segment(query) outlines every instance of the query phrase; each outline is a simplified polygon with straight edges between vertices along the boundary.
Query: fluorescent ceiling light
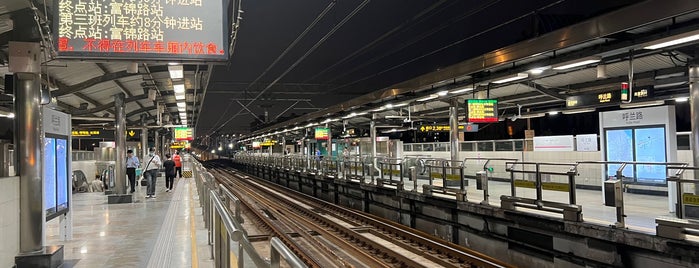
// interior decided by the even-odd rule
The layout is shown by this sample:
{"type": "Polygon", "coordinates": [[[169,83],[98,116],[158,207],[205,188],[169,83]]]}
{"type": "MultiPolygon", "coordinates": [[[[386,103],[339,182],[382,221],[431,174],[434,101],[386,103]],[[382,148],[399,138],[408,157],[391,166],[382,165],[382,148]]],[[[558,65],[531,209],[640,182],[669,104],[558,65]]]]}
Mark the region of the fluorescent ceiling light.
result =
{"type": "Polygon", "coordinates": [[[185,88],[184,84],[180,83],[176,84],[174,84],[173,87],[175,93],[178,94],[178,93],[183,94],[185,93],[185,88]]]}
{"type": "Polygon", "coordinates": [[[434,99],[439,97],[440,96],[436,94],[432,94],[430,95],[416,100],[419,102],[422,102],[434,99]]]}
{"type": "Polygon", "coordinates": [[[559,111],[552,111],[548,112],[548,115],[555,115],[559,114],[559,111]]]}
{"type": "Polygon", "coordinates": [[[587,57],[575,60],[557,64],[551,67],[555,70],[563,70],[581,66],[594,63],[601,61],[601,57],[597,56],[589,56],[591,57],[587,57]]]}
{"type": "Polygon", "coordinates": [[[358,114],[354,112],[350,113],[350,114],[343,117],[343,119],[346,119],[354,117],[358,114]]]}
{"type": "Polygon", "coordinates": [[[393,107],[401,107],[406,106],[408,105],[407,101],[406,103],[402,103],[393,105],[393,107]]]}
{"type": "Polygon", "coordinates": [[[437,95],[440,96],[445,96],[449,93],[448,92],[447,90],[445,90],[438,92],[437,95]]]}
{"type": "Polygon", "coordinates": [[[568,114],[573,114],[582,113],[593,112],[597,109],[593,108],[583,108],[579,109],[575,109],[567,110],[563,110],[562,113],[567,115],[568,114]]]}
{"type": "Polygon", "coordinates": [[[532,113],[530,114],[524,114],[519,117],[519,118],[526,119],[533,118],[542,117],[546,115],[546,113],[532,113]]]}
{"type": "Polygon", "coordinates": [[[452,94],[456,94],[463,93],[468,91],[472,91],[474,89],[471,87],[467,87],[465,88],[459,89],[449,92],[452,94]]]}
{"type": "Polygon", "coordinates": [[[185,113],[186,111],[186,107],[178,107],[178,111],[181,113],[185,113]]]}
{"type": "Polygon", "coordinates": [[[179,101],[181,100],[185,100],[185,94],[183,93],[176,93],[175,96],[176,100],[179,101]]]}
{"type": "Polygon", "coordinates": [[[657,49],[676,45],[694,41],[699,40],[699,30],[694,30],[696,31],[692,31],[664,38],[654,41],[645,44],[643,48],[646,49],[657,49]]]}
{"type": "Polygon", "coordinates": [[[545,70],[549,69],[551,67],[537,67],[539,68],[534,68],[529,70],[529,73],[536,75],[542,74],[545,70]]]}
{"type": "Polygon", "coordinates": [[[184,102],[177,102],[177,107],[180,108],[186,108],[186,103],[184,102]]]}
{"type": "Polygon", "coordinates": [[[393,108],[393,104],[386,104],[384,107],[387,109],[389,109],[393,108]]]}
{"type": "Polygon", "coordinates": [[[182,79],[184,76],[183,70],[183,66],[181,65],[169,65],[168,68],[170,75],[171,79],[182,79]]]}
{"type": "Polygon", "coordinates": [[[635,108],[651,106],[663,105],[665,103],[664,100],[655,100],[657,101],[653,101],[634,103],[628,103],[620,104],[620,108],[635,108]]]}
{"type": "Polygon", "coordinates": [[[500,80],[493,81],[493,83],[499,84],[523,79],[528,78],[528,74],[526,73],[516,73],[518,74],[509,75],[499,79],[500,80]]]}
{"type": "Polygon", "coordinates": [[[379,112],[385,109],[383,108],[385,107],[381,107],[371,110],[373,112],[379,112]]]}
{"type": "Polygon", "coordinates": [[[674,99],[676,100],[674,101],[679,102],[687,102],[689,98],[687,97],[679,97],[674,99]]]}

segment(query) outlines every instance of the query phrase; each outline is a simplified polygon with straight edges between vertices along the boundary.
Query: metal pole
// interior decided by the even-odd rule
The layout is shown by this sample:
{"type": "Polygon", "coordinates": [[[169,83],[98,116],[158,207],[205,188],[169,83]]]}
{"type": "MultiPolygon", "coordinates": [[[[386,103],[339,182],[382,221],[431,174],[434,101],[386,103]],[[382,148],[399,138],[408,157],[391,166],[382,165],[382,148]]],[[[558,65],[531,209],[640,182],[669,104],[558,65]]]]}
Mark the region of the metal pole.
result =
{"type": "Polygon", "coordinates": [[[145,124],[144,124],[142,129],[141,138],[141,163],[147,157],[148,147],[147,140],[148,142],[148,130],[145,126],[145,124]]]}
{"type": "Polygon", "coordinates": [[[331,160],[332,158],[332,132],[330,128],[330,124],[328,123],[327,122],[325,127],[328,129],[328,138],[326,146],[326,150],[328,155],[328,160],[331,160]]]}
{"type": "Polygon", "coordinates": [[[377,158],[377,143],[376,138],[377,140],[376,125],[375,121],[376,117],[376,114],[372,114],[372,119],[370,122],[370,134],[372,150],[371,149],[372,168],[371,172],[372,178],[372,185],[373,183],[374,171],[373,169],[377,169],[378,168],[377,161],[376,156],[377,158]]]}
{"type": "Polygon", "coordinates": [[[40,88],[41,88],[39,70],[41,49],[39,43],[10,42],[10,61],[9,71],[15,73],[15,140],[17,157],[18,173],[20,177],[19,188],[19,253],[30,253],[42,250],[44,235],[43,185],[42,175],[43,165],[42,136],[42,118],[40,88]]]}
{"type": "MultiPolygon", "coordinates": [[[[699,62],[691,62],[689,68],[688,75],[690,95],[690,114],[691,118],[690,122],[691,126],[691,145],[693,160],[693,164],[695,167],[699,166],[699,107],[696,106],[699,105],[699,62]]],[[[699,180],[699,172],[693,172],[695,180],[699,180]]],[[[695,187],[694,194],[699,194],[699,187],[695,187]]]]}
{"type": "MultiPolygon", "coordinates": [[[[159,144],[159,133],[157,129],[155,130],[154,131],[154,144],[155,152],[158,152],[159,144]]],[[[159,156],[162,157],[162,155],[159,156]]]]}
{"type": "Polygon", "coordinates": [[[114,94],[115,118],[115,141],[116,145],[115,152],[116,156],[115,167],[115,188],[116,194],[126,194],[125,176],[126,164],[125,157],[126,159],[126,116],[124,104],[125,94],[123,93],[114,94]]]}
{"type": "Polygon", "coordinates": [[[450,137],[450,151],[451,161],[458,161],[459,144],[458,135],[459,132],[458,127],[458,99],[456,98],[451,99],[451,104],[449,108],[450,137]]]}

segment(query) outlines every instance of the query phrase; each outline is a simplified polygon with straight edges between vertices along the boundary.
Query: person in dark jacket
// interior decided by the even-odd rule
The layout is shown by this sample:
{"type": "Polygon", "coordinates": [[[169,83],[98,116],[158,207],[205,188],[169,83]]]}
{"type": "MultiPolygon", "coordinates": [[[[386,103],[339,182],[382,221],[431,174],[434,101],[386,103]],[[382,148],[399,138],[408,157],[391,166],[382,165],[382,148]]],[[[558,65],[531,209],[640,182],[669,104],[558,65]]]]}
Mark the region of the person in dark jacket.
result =
{"type": "Polygon", "coordinates": [[[174,178],[176,174],[175,169],[175,162],[171,159],[171,155],[170,154],[166,154],[166,161],[163,162],[163,166],[165,170],[166,184],[166,192],[168,192],[172,191],[173,186],[174,182],[174,178]]]}

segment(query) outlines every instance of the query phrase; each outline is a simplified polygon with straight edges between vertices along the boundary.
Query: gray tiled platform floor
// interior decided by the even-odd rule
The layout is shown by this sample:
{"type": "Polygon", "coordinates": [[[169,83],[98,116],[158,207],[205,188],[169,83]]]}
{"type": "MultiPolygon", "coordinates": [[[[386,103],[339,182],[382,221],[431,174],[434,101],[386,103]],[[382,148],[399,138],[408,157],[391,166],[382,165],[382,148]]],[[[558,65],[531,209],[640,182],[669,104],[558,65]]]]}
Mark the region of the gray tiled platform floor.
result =
{"type": "Polygon", "coordinates": [[[202,215],[194,183],[191,179],[176,180],[175,184],[176,190],[170,193],[165,193],[164,180],[160,176],[156,193],[157,199],[144,199],[145,187],[139,187],[134,196],[134,204],[107,204],[107,197],[102,193],[82,193],[73,195],[73,239],[69,241],[58,241],[58,220],[53,220],[47,224],[46,237],[46,245],[63,245],[67,267],[192,267],[192,252],[190,216],[194,214],[198,263],[199,267],[213,267],[213,263],[209,260],[210,253],[202,215]],[[172,232],[163,235],[169,238],[167,259],[167,265],[148,265],[150,259],[162,230],[170,205],[177,209],[172,211],[172,232]],[[180,203],[176,206],[172,205],[176,202],[180,203]],[[179,198],[172,198],[177,194],[179,198]]]}

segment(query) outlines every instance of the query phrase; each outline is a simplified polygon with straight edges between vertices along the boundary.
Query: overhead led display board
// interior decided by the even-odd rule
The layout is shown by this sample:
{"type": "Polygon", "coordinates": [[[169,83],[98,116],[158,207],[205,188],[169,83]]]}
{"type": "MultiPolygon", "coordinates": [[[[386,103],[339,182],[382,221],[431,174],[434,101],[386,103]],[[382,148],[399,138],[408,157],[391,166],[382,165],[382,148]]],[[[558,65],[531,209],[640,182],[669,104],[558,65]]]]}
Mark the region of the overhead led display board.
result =
{"type": "Polygon", "coordinates": [[[145,0],[137,1],[115,0],[57,0],[54,9],[58,15],[54,16],[54,40],[59,58],[100,59],[131,59],[221,61],[228,60],[228,42],[229,24],[226,10],[229,4],[228,0],[145,0]]]}
{"type": "Polygon", "coordinates": [[[329,128],[316,128],[315,131],[315,139],[318,140],[328,140],[329,138],[329,128]]]}
{"type": "MultiPolygon", "coordinates": [[[[450,126],[448,125],[423,125],[419,127],[419,131],[422,132],[446,132],[450,131],[450,126]]],[[[458,128],[459,131],[464,131],[466,127],[463,125],[459,125],[458,128]]]]}
{"type": "Polygon", "coordinates": [[[498,122],[498,117],[497,100],[493,99],[468,99],[467,102],[467,114],[468,122],[473,123],[494,123],[498,122]]]}
{"type": "Polygon", "coordinates": [[[184,140],[189,141],[193,140],[193,130],[192,128],[180,127],[176,127],[175,129],[174,127],[175,140],[179,141],[183,141],[184,140]]]}
{"type": "MultiPolygon", "coordinates": [[[[624,100],[622,92],[617,90],[612,90],[604,92],[590,94],[571,96],[566,98],[566,107],[570,108],[577,107],[581,107],[598,105],[605,104],[616,104],[624,100]]],[[[654,96],[654,88],[650,85],[645,87],[635,88],[633,94],[628,94],[628,90],[626,93],[626,100],[630,100],[627,97],[632,96],[631,101],[639,99],[643,99],[654,96]]]]}

